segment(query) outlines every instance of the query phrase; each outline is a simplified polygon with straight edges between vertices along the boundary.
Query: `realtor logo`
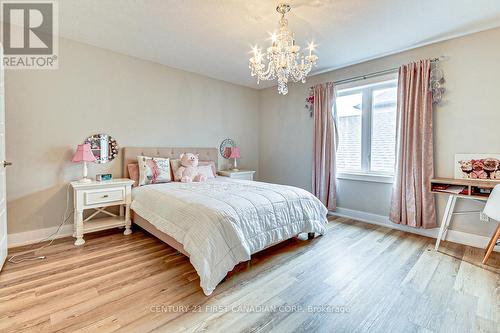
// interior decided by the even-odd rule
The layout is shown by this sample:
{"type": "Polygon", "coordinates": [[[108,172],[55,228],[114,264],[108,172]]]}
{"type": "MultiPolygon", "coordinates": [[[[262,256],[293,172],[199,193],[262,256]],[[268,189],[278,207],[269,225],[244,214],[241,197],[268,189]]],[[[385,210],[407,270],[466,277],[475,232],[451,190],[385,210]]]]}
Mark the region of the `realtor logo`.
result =
{"type": "Polygon", "coordinates": [[[2,61],[6,69],[57,69],[58,65],[57,58],[58,44],[57,3],[53,0],[33,1],[13,0],[1,1],[2,34],[1,32],[4,53],[2,61]]]}

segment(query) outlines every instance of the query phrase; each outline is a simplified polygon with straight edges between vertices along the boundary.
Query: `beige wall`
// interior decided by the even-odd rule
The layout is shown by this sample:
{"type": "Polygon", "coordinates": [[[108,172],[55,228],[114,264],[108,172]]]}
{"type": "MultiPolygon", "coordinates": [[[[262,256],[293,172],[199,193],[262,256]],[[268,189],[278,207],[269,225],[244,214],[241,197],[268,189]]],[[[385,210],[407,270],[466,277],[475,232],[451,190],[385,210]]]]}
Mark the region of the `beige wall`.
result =
{"type": "MultiPolygon", "coordinates": [[[[499,134],[500,114],[498,105],[500,66],[500,29],[494,29],[416,49],[311,77],[306,84],[292,84],[288,96],[279,96],[275,88],[266,89],[260,93],[260,176],[263,180],[299,186],[307,189],[311,189],[312,130],[313,122],[304,108],[304,100],[311,85],[327,81],[333,81],[395,67],[410,61],[428,57],[447,56],[448,60],[442,62],[442,68],[445,74],[447,92],[444,102],[435,109],[435,168],[437,177],[453,177],[454,153],[500,153],[500,138],[499,134]]],[[[391,185],[387,184],[347,180],[339,180],[338,195],[338,203],[339,207],[387,216],[389,209],[391,185]]],[[[489,236],[494,228],[494,224],[480,222],[477,215],[454,217],[451,229],[489,236]]],[[[459,202],[457,209],[479,209],[481,204],[459,202]]],[[[445,203],[441,197],[438,201],[439,218],[441,217],[445,203]]]]}
{"type": "MultiPolygon", "coordinates": [[[[6,91],[7,157],[15,164],[8,169],[7,180],[8,210],[8,233],[15,233],[59,225],[65,208],[66,188],[68,182],[81,177],[81,166],[70,163],[74,148],[90,134],[102,132],[112,135],[120,146],[182,146],[217,147],[224,138],[231,137],[241,146],[242,156],[241,165],[255,170],[258,166],[258,91],[174,69],[68,40],[62,39],[60,43],[60,70],[32,71],[6,71],[6,91]]],[[[90,164],[90,175],[108,170],[118,177],[121,172],[120,159],[104,165],[90,164]]]]}

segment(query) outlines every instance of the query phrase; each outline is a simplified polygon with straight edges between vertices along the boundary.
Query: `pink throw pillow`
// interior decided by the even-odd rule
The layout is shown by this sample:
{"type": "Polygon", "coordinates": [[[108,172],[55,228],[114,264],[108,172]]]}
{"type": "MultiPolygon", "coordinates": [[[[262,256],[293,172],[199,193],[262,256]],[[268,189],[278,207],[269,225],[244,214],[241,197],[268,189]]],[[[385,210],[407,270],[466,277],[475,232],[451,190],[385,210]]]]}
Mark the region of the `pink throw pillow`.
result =
{"type": "Polygon", "coordinates": [[[138,163],[131,163],[127,165],[128,172],[129,174],[129,178],[134,181],[133,187],[138,185],[139,176],[139,172],[138,163]]]}

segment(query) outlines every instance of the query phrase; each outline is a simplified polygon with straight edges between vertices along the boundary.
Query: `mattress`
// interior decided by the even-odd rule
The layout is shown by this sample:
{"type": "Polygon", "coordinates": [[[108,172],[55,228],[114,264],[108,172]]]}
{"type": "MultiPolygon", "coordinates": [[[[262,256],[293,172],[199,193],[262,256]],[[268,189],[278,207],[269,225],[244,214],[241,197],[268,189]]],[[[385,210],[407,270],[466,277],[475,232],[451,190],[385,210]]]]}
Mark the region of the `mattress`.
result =
{"type": "Polygon", "coordinates": [[[236,264],[249,260],[251,255],[269,246],[299,234],[312,232],[322,234],[326,233],[327,209],[320,201],[309,192],[295,187],[243,180],[237,180],[224,177],[218,177],[201,183],[182,183],[176,182],[143,186],[133,189],[131,208],[139,215],[147,220],[159,230],[182,244],[200,278],[200,285],[206,295],[210,295],[217,285],[236,264]]]}

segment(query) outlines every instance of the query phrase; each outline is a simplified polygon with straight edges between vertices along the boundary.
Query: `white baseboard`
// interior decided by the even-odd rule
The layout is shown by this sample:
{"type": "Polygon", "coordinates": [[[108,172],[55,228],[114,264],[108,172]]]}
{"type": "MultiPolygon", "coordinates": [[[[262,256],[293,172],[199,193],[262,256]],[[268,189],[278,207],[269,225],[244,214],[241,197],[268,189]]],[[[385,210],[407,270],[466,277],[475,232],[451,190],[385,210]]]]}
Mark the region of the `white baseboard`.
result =
{"type": "MultiPolygon", "coordinates": [[[[439,231],[439,228],[430,229],[414,228],[394,223],[390,221],[388,216],[379,215],[345,208],[337,207],[336,212],[330,212],[329,215],[344,217],[372,224],[383,226],[394,229],[421,235],[427,237],[436,238],[439,231]]],[[[470,246],[480,248],[485,248],[489,241],[489,237],[448,229],[445,240],[470,246]]],[[[496,246],[494,250],[496,251],[500,251],[500,246],[496,246]]]]}
{"type": "MultiPolygon", "coordinates": [[[[18,233],[8,234],[8,247],[11,248],[20,246],[33,244],[46,239],[52,239],[51,235],[55,235],[58,227],[52,227],[41,229],[32,230],[18,233]]],[[[69,224],[66,224],[61,227],[61,229],[55,238],[60,238],[70,236],[72,236],[73,232],[73,223],[69,224]]]]}

